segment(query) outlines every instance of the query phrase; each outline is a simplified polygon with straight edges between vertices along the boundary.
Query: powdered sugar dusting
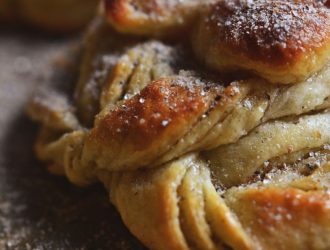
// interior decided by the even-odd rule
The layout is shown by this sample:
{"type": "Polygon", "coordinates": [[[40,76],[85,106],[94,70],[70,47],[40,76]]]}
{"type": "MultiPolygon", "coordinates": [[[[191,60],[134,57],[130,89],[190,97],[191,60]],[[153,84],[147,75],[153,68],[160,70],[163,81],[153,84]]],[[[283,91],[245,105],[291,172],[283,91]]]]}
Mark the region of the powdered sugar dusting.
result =
{"type": "Polygon", "coordinates": [[[208,18],[207,22],[218,29],[218,34],[225,43],[241,49],[255,57],[262,58],[262,57],[276,59],[280,61],[293,57],[296,53],[321,47],[325,42],[329,40],[330,32],[330,10],[325,7],[323,3],[315,1],[289,1],[277,0],[273,1],[263,0],[254,1],[248,0],[234,0],[230,1],[222,1],[215,5],[208,18]]]}

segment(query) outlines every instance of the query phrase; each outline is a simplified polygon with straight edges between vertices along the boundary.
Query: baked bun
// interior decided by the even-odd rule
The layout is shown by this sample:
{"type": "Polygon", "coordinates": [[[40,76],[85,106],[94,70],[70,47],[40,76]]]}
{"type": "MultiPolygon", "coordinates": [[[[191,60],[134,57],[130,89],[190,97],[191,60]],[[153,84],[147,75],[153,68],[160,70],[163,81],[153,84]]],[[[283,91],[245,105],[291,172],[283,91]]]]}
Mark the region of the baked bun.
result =
{"type": "MultiPolygon", "coordinates": [[[[102,56],[97,52],[87,61],[93,61],[96,67],[90,78],[82,88],[96,93],[97,102],[94,110],[97,114],[91,123],[80,118],[81,126],[90,128],[83,131],[82,144],[77,146],[77,150],[69,151],[78,172],[87,169],[91,170],[90,175],[96,170],[120,171],[156,167],[191,152],[214,149],[227,144],[231,144],[265,122],[290,116],[295,117],[314,111],[322,110],[330,107],[330,68],[328,64],[313,77],[294,85],[286,86],[269,84],[265,80],[254,78],[230,82],[220,77],[194,68],[193,55],[181,46],[171,46],[158,41],[135,42],[113,52],[114,44],[123,40],[118,33],[112,33],[112,42],[102,48],[103,39],[96,42],[102,56]]],[[[49,128],[43,118],[47,109],[39,97],[39,103],[31,102],[30,111],[33,118],[42,122],[49,128]],[[40,110],[44,110],[42,116],[38,116],[40,110]]],[[[66,147],[74,147],[68,143],[69,134],[58,140],[56,148],[62,152],[69,152],[66,147]]],[[[91,28],[100,37],[109,33],[101,21],[91,28]]],[[[78,115],[90,112],[92,101],[81,106],[78,115]]],[[[50,160],[54,160],[65,168],[71,168],[72,162],[62,162],[63,158],[55,159],[51,156],[50,160]]],[[[85,98],[84,94],[76,96],[78,103],[80,98],[85,98]]],[[[53,116],[54,110],[49,108],[49,117],[53,116]]]]}
{"type": "Polygon", "coordinates": [[[187,0],[183,1],[179,0],[152,0],[148,1],[142,0],[106,0],[106,15],[111,24],[120,32],[141,35],[146,35],[160,37],[165,37],[177,35],[180,32],[188,31],[188,29],[191,25],[203,6],[208,3],[215,0],[187,0]]]}
{"type": "Polygon", "coordinates": [[[99,0],[46,0],[17,0],[13,1],[3,0],[0,3],[0,18],[8,21],[14,21],[17,23],[24,23],[41,29],[45,31],[60,33],[67,33],[77,31],[86,26],[88,22],[92,19],[96,12],[99,0]]]}
{"type": "Polygon", "coordinates": [[[220,1],[209,8],[198,23],[193,39],[193,48],[198,58],[209,66],[221,72],[231,72],[239,70],[249,71],[261,76],[271,82],[284,84],[300,82],[321,69],[330,57],[330,10],[320,1],[301,0],[295,1],[276,0],[272,1],[260,0],[253,1],[237,0],[220,1]]]}
{"type": "MultiPolygon", "coordinates": [[[[161,250],[175,249],[182,250],[196,249],[209,250],[300,249],[317,250],[330,249],[330,195],[329,191],[330,153],[330,62],[324,63],[316,73],[292,84],[273,84],[258,76],[239,76],[235,74],[228,76],[203,68],[196,60],[185,40],[173,43],[124,35],[107,26],[102,17],[93,23],[86,36],[79,82],[75,94],[74,105],[63,96],[50,92],[51,98],[44,93],[31,100],[28,110],[31,118],[41,123],[42,127],[36,143],[36,151],[39,159],[48,163],[50,172],[65,175],[73,184],[84,186],[100,181],[108,189],[111,201],[116,207],[129,230],[150,249],[161,250]]],[[[327,13],[326,8],[306,1],[312,21],[319,20],[314,14],[327,13]]],[[[262,6],[266,1],[247,1],[254,6],[262,6]]],[[[283,8],[295,6],[292,2],[283,2],[283,8]]],[[[238,1],[228,2],[224,5],[240,6],[238,1]]],[[[205,44],[215,41],[206,36],[205,44]]],[[[281,1],[274,1],[268,4],[273,7],[281,1]]],[[[263,52],[273,53],[275,46],[263,52]]],[[[315,38],[327,31],[326,27],[315,38]]],[[[325,1],[316,1],[323,6],[325,1]]],[[[291,73],[290,64],[286,65],[291,73]]],[[[280,11],[280,17],[286,16],[280,11]]],[[[307,16],[305,9],[304,23],[307,16]]]]}

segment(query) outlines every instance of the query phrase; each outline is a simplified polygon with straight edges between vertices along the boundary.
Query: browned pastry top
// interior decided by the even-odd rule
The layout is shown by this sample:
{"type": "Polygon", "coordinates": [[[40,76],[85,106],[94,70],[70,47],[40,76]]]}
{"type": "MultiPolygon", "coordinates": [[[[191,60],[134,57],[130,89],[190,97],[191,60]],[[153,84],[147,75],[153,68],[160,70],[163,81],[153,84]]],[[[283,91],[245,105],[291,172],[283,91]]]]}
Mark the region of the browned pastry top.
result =
{"type": "Polygon", "coordinates": [[[269,0],[259,0],[255,1],[245,0],[235,0],[231,1],[221,1],[217,3],[208,16],[206,21],[209,28],[214,30],[215,37],[233,49],[238,49],[249,57],[267,63],[284,65],[295,63],[304,53],[321,48],[330,41],[330,10],[326,8],[322,2],[310,0],[285,1],[281,0],[267,1],[269,0]]]}
{"type": "Polygon", "coordinates": [[[205,86],[187,82],[192,79],[182,77],[178,79],[161,79],[151,83],[137,95],[118,106],[111,112],[106,115],[100,122],[97,129],[93,129],[91,135],[91,140],[95,139],[101,143],[109,142],[113,139],[119,141],[125,140],[133,144],[136,149],[141,150],[151,145],[159,136],[163,135],[171,137],[180,132],[182,127],[187,126],[195,118],[206,112],[210,105],[215,93],[213,93],[204,88],[205,86]]]}

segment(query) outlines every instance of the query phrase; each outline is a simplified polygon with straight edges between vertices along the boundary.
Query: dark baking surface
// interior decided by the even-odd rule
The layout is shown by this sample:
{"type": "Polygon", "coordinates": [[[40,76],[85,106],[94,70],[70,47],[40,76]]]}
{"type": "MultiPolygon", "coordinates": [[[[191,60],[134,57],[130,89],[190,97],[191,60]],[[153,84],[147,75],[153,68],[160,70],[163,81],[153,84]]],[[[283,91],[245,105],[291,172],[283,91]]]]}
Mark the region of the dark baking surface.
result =
{"type": "Polygon", "coordinates": [[[113,250],[132,249],[144,249],[128,231],[122,223],[118,214],[110,203],[106,192],[101,185],[82,189],[73,186],[63,178],[49,175],[43,165],[34,158],[33,145],[38,127],[26,117],[24,110],[26,102],[36,89],[42,86],[56,85],[67,90],[71,89],[74,82],[73,73],[65,65],[65,60],[59,64],[59,58],[69,58],[78,38],[61,38],[47,37],[30,32],[18,31],[5,31],[0,28],[0,249],[109,249],[113,250]]]}

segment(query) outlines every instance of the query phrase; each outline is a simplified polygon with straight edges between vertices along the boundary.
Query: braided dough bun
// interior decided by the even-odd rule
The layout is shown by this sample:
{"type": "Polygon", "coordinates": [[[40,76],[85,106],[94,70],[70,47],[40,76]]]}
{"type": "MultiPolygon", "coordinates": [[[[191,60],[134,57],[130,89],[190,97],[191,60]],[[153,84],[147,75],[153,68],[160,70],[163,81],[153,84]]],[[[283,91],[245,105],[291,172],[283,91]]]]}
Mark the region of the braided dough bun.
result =
{"type": "Polygon", "coordinates": [[[241,0],[233,0],[229,1],[221,1],[209,7],[197,25],[192,44],[197,57],[209,66],[222,72],[244,70],[257,74],[271,82],[284,84],[300,82],[321,69],[330,57],[330,9],[326,8],[322,2],[306,0],[291,1],[276,0],[272,1],[262,0],[251,1],[241,0]]]}
{"type": "MultiPolygon", "coordinates": [[[[98,114],[90,130],[84,133],[84,140],[73,156],[76,169],[105,169],[111,171],[128,170],[155,167],[188,153],[196,151],[213,149],[223,145],[233,143],[264,122],[289,116],[297,116],[313,111],[329,108],[330,86],[330,66],[326,66],[316,75],[301,83],[289,86],[272,85],[261,79],[254,78],[231,82],[222,79],[218,76],[213,76],[206,72],[201,72],[200,76],[193,66],[186,63],[192,61],[192,56],[180,46],[176,47],[153,41],[148,41],[125,47],[121,55],[116,52],[111,52],[100,57],[99,53],[94,53],[100,62],[93,63],[100,67],[83,88],[98,94],[96,98],[100,101],[95,109],[98,114]],[[93,83],[97,78],[98,84],[93,83]]],[[[36,108],[42,104],[32,102],[30,113],[35,119],[43,121],[44,117],[49,117],[36,108]]],[[[90,112],[90,105],[85,105],[86,109],[81,108],[80,113],[90,112]]],[[[62,145],[59,139],[59,148],[66,147],[66,134],[62,145]]],[[[95,32],[104,32],[101,22],[99,28],[95,32]]],[[[67,161],[67,168],[71,168],[72,163],[67,161]]],[[[90,122],[82,125],[89,126],[90,122]]],[[[113,44],[109,43],[111,49],[113,44]]],[[[59,164],[64,165],[60,160],[59,164]]]]}
{"type": "Polygon", "coordinates": [[[158,40],[134,38],[119,33],[107,26],[102,18],[93,23],[87,35],[81,77],[76,91],[74,104],[63,96],[49,92],[53,99],[44,93],[31,101],[28,111],[31,117],[43,125],[36,144],[36,151],[39,159],[48,163],[50,172],[65,175],[76,185],[84,186],[99,181],[108,189],[112,203],[116,206],[124,222],[131,232],[149,248],[158,250],[219,249],[330,249],[330,196],[329,192],[330,156],[330,63],[326,63],[319,71],[306,79],[291,85],[276,85],[257,77],[240,77],[233,75],[229,78],[210,72],[197,64],[191,51],[184,43],[168,44],[158,40]],[[94,114],[85,119],[84,114],[92,110],[94,114]],[[77,112],[71,105],[79,107],[77,112]]]}
{"type": "Polygon", "coordinates": [[[0,0],[0,19],[18,23],[21,22],[40,28],[46,31],[61,33],[67,33],[77,31],[86,26],[88,22],[92,19],[96,12],[98,3],[98,0],[0,0]]]}

